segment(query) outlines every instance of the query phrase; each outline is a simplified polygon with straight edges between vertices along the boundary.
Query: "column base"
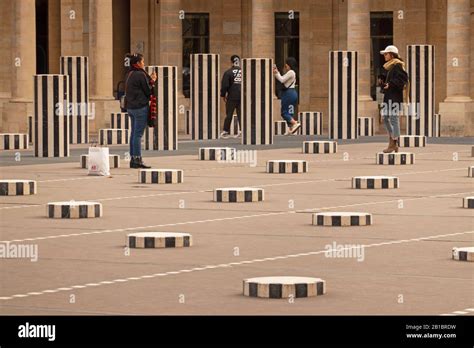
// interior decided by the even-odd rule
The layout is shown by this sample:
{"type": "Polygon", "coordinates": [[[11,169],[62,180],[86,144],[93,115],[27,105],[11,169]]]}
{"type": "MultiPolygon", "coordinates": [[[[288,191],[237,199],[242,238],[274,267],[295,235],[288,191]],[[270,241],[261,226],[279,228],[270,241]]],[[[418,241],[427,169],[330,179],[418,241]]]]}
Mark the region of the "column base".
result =
{"type": "Polygon", "coordinates": [[[15,133],[28,133],[28,115],[33,115],[34,109],[33,102],[27,101],[9,101],[3,104],[1,118],[1,128],[2,132],[15,133]]]}
{"type": "Polygon", "coordinates": [[[441,116],[441,134],[444,136],[474,136],[474,101],[470,100],[468,101],[446,101],[439,104],[439,113],[441,116]]]}
{"type": "Polygon", "coordinates": [[[113,113],[121,112],[120,105],[120,101],[113,99],[96,99],[90,98],[91,108],[91,114],[89,120],[89,134],[94,136],[91,138],[98,138],[99,129],[108,128],[110,123],[110,114],[113,113]]]}
{"type": "Polygon", "coordinates": [[[374,120],[374,133],[379,134],[385,132],[385,130],[380,122],[378,103],[370,98],[364,99],[366,98],[359,98],[358,105],[358,117],[372,117],[374,120]]]}

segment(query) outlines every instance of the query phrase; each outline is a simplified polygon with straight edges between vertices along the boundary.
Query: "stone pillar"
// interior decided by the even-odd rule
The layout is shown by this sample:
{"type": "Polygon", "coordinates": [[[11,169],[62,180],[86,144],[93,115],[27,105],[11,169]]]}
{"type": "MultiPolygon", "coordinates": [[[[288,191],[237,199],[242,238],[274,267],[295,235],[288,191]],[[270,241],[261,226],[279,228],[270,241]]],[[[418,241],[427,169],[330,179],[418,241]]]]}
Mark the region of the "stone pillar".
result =
{"type": "Polygon", "coordinates": [[[465,136],[474,135],[474,103],[470,96],[470,37],[471,33],[470,28],[470,0],[448,0],[447,19],[447,97],[440,105],[439,112],[442,116],[443,120],[441,132],[445,135],[463,135],[465,136]]]}
{"type": "Polygon", "coordinates": [[[4,131],[17,133],[20,132],[25,133],[27,130],[27,115],[33,113],[33,77],[36,73],[36,41],[35,18],[35,0],[19,0],[11,2],[12,10],[12,23],[13,34],[11,37],[11,61],[8,63],[11,67],[11,100],[4,105],[3,111],[4,131]]]}
{"type": "Polygon", "coordinates": [[[254,58],[270,58],[274,59],[274,43],[275,39],[274,34],[274,21],[273,1],[267,0],[252,0],[251,7],[252,5],[251,16],[251,44],[249,57],[254,58]]]}
{"type": "MultiPolygon", "coordinates": [[[[348,0],[347,7],[347,51],[358,51],[359,87],[359,111],[360,115],[369,116],[375,118],[378,116],[378,107],[377,102],[373,100],[370,94],[370,63],[371,59],[370,54],[370,0],[348,0]]],[[[378,125],[378,122],[373,123],[378,125]]]]}
{"type": "Polygon", "coordinates": [[[97,129],[105,128],[107,122],[106,119],[112,112],[120,112],[119,102],[114,99],[113,94],[113,71],[112,58],[113,54],[112,11],[112,0],[89,0],[89,46],[90,72],[90,100],[92,105],[90,118],[91,122],[89,131],[97,133],[97,129]]]}
{"type": "Polygon", "coordinates": [[[84,55],[83,42],[83,0],[61,0],[61,13],[60,17],[61,25],[61,56],[80,56],[84,55]]]}

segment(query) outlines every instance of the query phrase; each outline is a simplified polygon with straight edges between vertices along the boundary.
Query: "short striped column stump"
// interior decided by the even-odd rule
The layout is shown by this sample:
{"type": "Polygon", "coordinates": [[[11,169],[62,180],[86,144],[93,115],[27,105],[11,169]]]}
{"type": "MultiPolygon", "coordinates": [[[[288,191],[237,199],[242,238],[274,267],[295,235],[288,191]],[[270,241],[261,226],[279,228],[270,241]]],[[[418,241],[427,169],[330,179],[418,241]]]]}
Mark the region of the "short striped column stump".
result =
{"type": "Polygon", "coordinates": [[[236,154],[236,150],[235,148],[225,147],[206,147],[204,148],[199,148],[199,152],[198,154],[199,160],[215,160],[220,161],[218,160],[226,161],[224,160],[234,159],[236,154]]]}
{"type": "Polygon", "coordinates": [[[6,180],[2,179],[4,180],[0,180],[0,196],[13,196],[28,195],[32,195],[37,193],[37,185],[36,181],[30,180],[10,179],[6,180]]]}
{"type": "Polygon", "coordinates": [[[260,188],[244,187],[239,188],[218,188],[214,190],[214,201],[217,202],[241,203],[246,202],[255,202],[264,201],[264,190],[260,188]]]}
{"type": "Polygon", "coordinates": [[[303,160],[268,160],[266,166],[266,173],[276,173],[280,174],[293,173],[304,173],[308,172],[308,162],[303,160]]]}
{"type": "Polygon", "coordinates": [[[139,182],[145,184],[173,184],[182,183],[184,178],[183,170],[175,169],[140,169],[138,175],[139,182]]]}
{"type": "Polygon", "coordinates": [[[472,197],[467,197],[463,198],[463,208],[465,208],[474,209],[474,196],[470,196],[472,197]]]}
{"type": "Polygon", "coordinates": [[[426,145],[426,136],[416,135],[401,135],[398,139],[398,146],[401,147],[425,147],[426,145]]]}
{"type": "Polygon", "coordinates": [[[376,154],[376,163],[380,165],[408,165],[415,164],[415,154],[413,153],[400,152],[396,153],[385,153],[381,152],[376,154]]]}
{"type": "Polygon", "coordinates": [[[358,117],[357,121],[358,123],[358,136],[373,136],[374,134],[374,119],[371,117],[358,117]]]}
{"type": "Polygon", "coordinates": [[[474,166],[470,166],[469,168],[468,166],[468,177],[474,177],[474,166]]]}
{"type": "Polygon", "coordinates": [[[352,178],[352,189],[392,189],[399,188],[399,181],[398,177],[388,176],[360,176],[352,178]]]}
{"type": "Polygon", "coordinates": [[[115,145],[128,144],[129,140],[129,130],[127,129],[112,129],[108,128],[110,129],[100,129],[99,132],[99,144],[102,145],[115,145]]]}
{"type": "Polygon", "coordinates": [[[111,113],[110,118],[110,128],[115,129],[130,129],[131,127],[131,122],[130,117],[127,112],[123,113],[121,112],[119,113],[111,113]]]}
{"type": "Polygon", "coordinates": [[[29,138],[28,134],[18,133],[0,133],[0,150],[11,150],[28,149],[29,142],[29,138]]]}
{"type": "Polygon", "coordinates": [[[459,248],[455,247],[452,250],[452,258],[453,260],[464,261],[473,262],[474,260],[474,247],[463,247],[459,248]]]}
{"type": "Polygon", "coordinates": [[[275,276],[271,277],[261,277],[245,279],[243,282],[243,295],[249,297],[272,298],[298,298],[313,297],[323,295],[326,293],[326,282],[320,278],[281,276],[275,276]]]}
{"type": "Polygon", "coordinates": [[[372,215],[368,213],[354,212],[325,212],[321,213],[317,213],[313,214],[313,225],[320,226],[338,226],[342,227],[349,226],[363,226],[372,225],[373,221],[372,215]]]}
{"type": "Polygon", "coordinates": [[[192,246],[192,235],[187,233],[163,232],[139,232],[126,235],[126,246],[130,248],[173,248],[188,247],[192,246]]]}
{"type": "Polygon", "coordinates": [[[288,129],[288,126],[286,121],[275,121],[274,124],[274,135],[285,135],[288,129]]]}
{"type": "Polygon", "coordinates": [[[74,219],[91,218],[98,218],[102,216],[102,204],[97,202],[85,201],[67,201],[63,202],[52,202],[47,204],[47,216],[50,218],[74,219]]]}
{"type": "MultiPolygon", "coordinates": [[[[111,154],[113,155],[109,155],[109,164],[110,168],[120,168],[120,156],[115,154],[111,154]]],[[[87,169],[88,167],[88,159],[89,155],[87,154],[83,154],[82,156],[81,154],[80,160],[81,168],[83,168],[87,169]]]]}
{"type": "Polygon", "coordinates": [[[337,151],[337,142],[333,141],[304,141],[303,144],[303,153],[311,154],[323,154],[336,153],[337,151]]]}

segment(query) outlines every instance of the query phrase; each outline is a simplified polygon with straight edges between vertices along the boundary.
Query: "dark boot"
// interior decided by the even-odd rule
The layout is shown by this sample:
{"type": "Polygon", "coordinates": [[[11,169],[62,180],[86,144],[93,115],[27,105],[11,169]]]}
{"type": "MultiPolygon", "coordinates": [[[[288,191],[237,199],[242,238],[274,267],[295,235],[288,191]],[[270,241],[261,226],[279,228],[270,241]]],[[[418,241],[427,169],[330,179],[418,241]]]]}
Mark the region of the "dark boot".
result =
{"type": "Polygon", "coordinates": [[[141,156],[139,156],[138,159],[138,168],[149,169],[152,167],[150,166],[145,165],[141,156]]]}
{"type": "Polygon", "coordinates": [[[393,140],[393,147],[395,152],[398,152],[399,149],[398,144],[398,139],[399,138],[393,140]]]}
{"type": "Polygon", "coordinates": [[[388,147],[382,151],[385,153],[389,153],[393,152],[393,148],[394,142],[391,136],[389,136],[389,140],[388,147]]]}
{"type": "Polygon", "coordinates": [[[137,160],[138,158],[135,156],[131,156],[130,161],[130,168],[139,168],[137,160]]]}

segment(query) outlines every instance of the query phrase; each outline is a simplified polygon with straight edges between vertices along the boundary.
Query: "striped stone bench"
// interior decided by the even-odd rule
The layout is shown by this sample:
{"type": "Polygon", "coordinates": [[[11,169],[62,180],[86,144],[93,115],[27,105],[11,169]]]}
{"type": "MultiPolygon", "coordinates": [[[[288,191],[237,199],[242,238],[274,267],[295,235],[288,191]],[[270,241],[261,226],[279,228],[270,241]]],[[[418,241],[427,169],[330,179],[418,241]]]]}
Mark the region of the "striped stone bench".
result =
{"type": "Polygon", "coordinates": [[[146,184],[175,184],[184,182],[184,177],[183,170],[175,169],[140,169],[138,175],[139,183],[146,184]]]}
{"type": "Polygon", "coordinates": [[[175,248],[188,247],[192,246],[192,235],[187,233],[165,232],[139,232],[126,235],[126,246],[130,248],[175,248]]]}
{"type": "MultiPolygon", "coordinates": [[[[120,156],[115,154],[111,154],[113,155],[109,155],[109,164],[110,168],[120,168],[120,156]]],[[[81,168],[83,168],[87,169],[88,167],[88,160],[89,156],[88,154],[84,154],[80,156],[80,162],[81,168]]]]}
{"type": "Polygon", "coordinates": [[[214,201],[217,202],[241,203],[246,202],[258,202],[264,200],[264,190],[260,188],[244,187],[239,188],[218,188],[214,190],[214,201]]]}
{"type": "Polygon", "coordinates": [[[102,145],[121,145],[128,144],[129,142],[129,130],[125,129],[100,129],[99,132],[99,144],[102,145]]]}
{"type": "Polygon", "coordinates": [[[308,172],[308,162],[303,160],[269,160],[266,164],[266,173],[276,173],[280,174],[291,173],[304,173],[308,172]]]}
{"type": "Polygon", "coordinates": [[[31,180],[13,179],[2,179],[0,182],[0,196],[15,196],[28,195],[32,195],[37,193],[37,185],[36,181],[31,180]]]}
{"type": "Polygon", "coordinates": [[[313,214],[313,225],[320,226],[332,226],[336,227],[357,226],[361,226],[372,225],[373,221],[372,215],[368,213],[352,212],[325,212],[321,213],[317,213],[313,214]]]}
{"type": "Polygon", "coordinates": [[[337,151],[337,142],[333,141],[304,141],[303,144],[303,153],[310,154],[325,154],[336,153],[337,151]]]}
{"type": "Polygon", "coordinates": [[[326,293],[326,282],[319,278],[303,277],[281,276],[275,276],[271,277],[261,277],[251,278],[243,280],[243,296],[278,299],[285,298],[300,298],[313,297],[323,295],[326,293]]]}
{"type": "Polygon", "coordinates": [[[51,218],[66,219],[98,218],[102,216],[102,204],[97,202],[83,201],[67,201],[65,202],[52,202],[47,204],[47,217],[51,218]]]}
{"type": "Polygon", "coordinates": [[[28,134],[20,133],[0,133],[0,150],[17,150],[28,149],[29,142],[29,138],[28,134]]]}
{"type": "Polygon", "coordinates": [[[381,152],[376,154],[376,163],[380,165],[410,165],[415,164],[415,154],[413,153],[400,152],[396,153],[383,153],[381,152]]]}

